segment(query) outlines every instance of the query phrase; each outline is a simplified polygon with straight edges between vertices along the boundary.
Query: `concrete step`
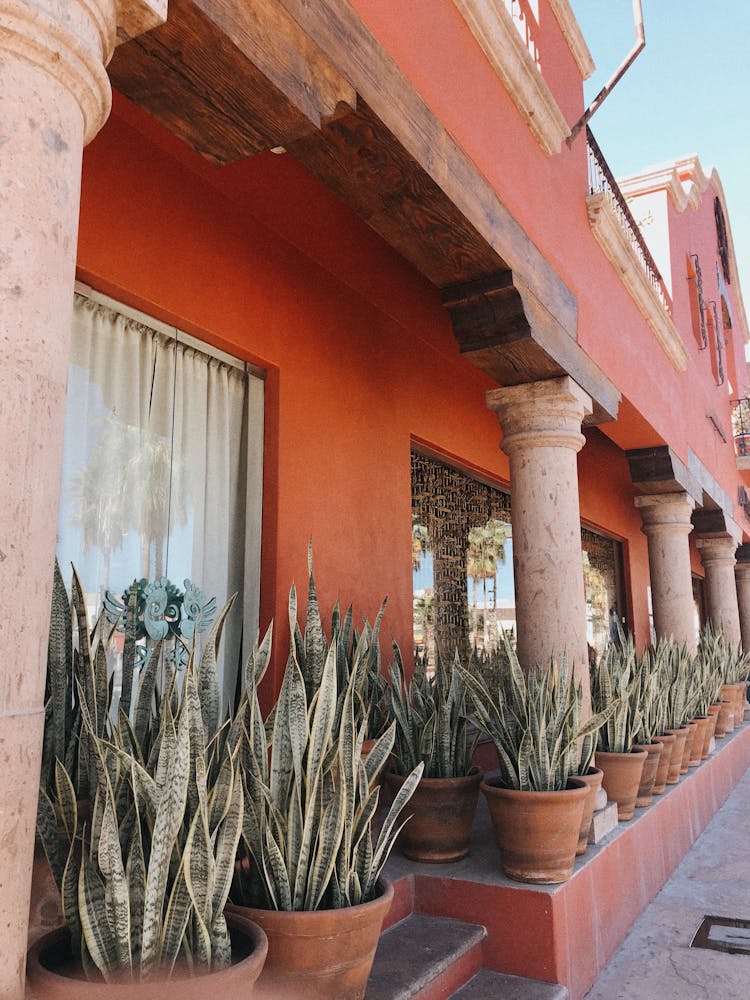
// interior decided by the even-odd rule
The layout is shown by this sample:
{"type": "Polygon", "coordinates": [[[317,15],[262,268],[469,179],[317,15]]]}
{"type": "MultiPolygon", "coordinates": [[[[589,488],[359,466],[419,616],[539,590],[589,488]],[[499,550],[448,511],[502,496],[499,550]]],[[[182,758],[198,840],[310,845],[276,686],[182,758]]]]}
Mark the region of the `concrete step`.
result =
{"type": "Polygon", "coordinates": [[[482,945],[487,932],[484,927],[455,920],[414,913],[384,932],[381,937],[368,983],[366,1000],[444,1000],[462,985],[468,982],[482,966],[482,945]]]}
{"type": "Polygon", "coordinates": [[[567,988],[561,985],[491,971],[483,968],[464,986],[451,995],[451,1000],[568,1000],[569,994],[567,988]]]}

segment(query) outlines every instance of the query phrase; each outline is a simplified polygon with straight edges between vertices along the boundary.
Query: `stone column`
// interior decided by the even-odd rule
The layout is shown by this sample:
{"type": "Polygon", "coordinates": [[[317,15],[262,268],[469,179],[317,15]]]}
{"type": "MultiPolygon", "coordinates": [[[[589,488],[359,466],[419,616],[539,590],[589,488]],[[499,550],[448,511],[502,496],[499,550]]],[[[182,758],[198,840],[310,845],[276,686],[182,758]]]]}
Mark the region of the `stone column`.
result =
{"type": "Polygon", "coordinates": [[[738,595],[735,577],[735,563],[736,541],[729,533],[698,536],[696,543],[705,571],[705,587],[708,619],[715,629],[721,629],[729,642],[736,645],[741,642],[740,620],[738,606],[738,595]]]}
{"type": "Polygon", "coordinates": [[[741,545],[738,549],[736,555],[735,575],[736,581],[738,608],[743,651],[750,652],[750,545],[741,545]]]}
{"type": "Polygon", "coordinates": [[[111,91],[105,67],[112,53],[118,27],[126,38],[162,21],[167,0],[0,0],[0,455],[0,592],[4,596],[0,623],[0,774],[3,780],[0,813],[0,998],[23,997],[26,941],[42,731],[47,638],[58,499],[83,145],[97,133],[110,111],[111,91]]]}
{"type": "Polygon", "coordinates": [[[589,680],[577,465],[577,454],[586,440],[581,432],[582,418],[592,410],[591,398],[568,376],[555,379],[488,391],[486,404],[497,413],[504,433],[501,447],[510,459],[513,552],[519,662],[526,668],[566,654],[582,683],[588,703],[589,680]]]}
{"type": "Polygon", "coordinates": [[[647,537],[654,625],[657,637],[673,638],[680,643],[687,643],[693,652],[696,647],[696,636],[690,555],[688,537],[693,528],[691,517],[694,506],[692,498],[684,492],[640,496],[635,498],[635,506],[639,509],[643,523],[641,529],[647,537]]]}

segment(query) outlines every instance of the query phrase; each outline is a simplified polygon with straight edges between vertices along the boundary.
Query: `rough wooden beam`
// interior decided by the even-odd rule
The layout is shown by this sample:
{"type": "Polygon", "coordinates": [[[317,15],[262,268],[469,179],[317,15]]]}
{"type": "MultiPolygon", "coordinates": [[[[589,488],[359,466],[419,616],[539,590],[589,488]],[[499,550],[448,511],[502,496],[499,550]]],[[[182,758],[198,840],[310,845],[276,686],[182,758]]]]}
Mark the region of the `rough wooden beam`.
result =
{"type": "Polygon", "coordinates": [[[219,165],[232,162],[286,143],[320,127],[320,123],[354,108],[357,96],[324,55],[275,0],[170,0],[168,22],[118,48],[108,69],[114,86],[161,121],[168,129],[209,160],[219,165]]]}
{"type": "MultiPolygon", "coordinates": [[[[507,209],[497,194],[345,0],[326,0],[326,4],[313,4],[306,0],[278,0],[306,32],[315,41],[357,91],[380,135],[386,132],[416,166],[400,181],[388,178],[391,188],[408,193],[402,204],[408,209],[401,217],[393,214],[381,222],[376,213],[362,213],[372,226],[403,253],[403,239],[397,244],[389,234],[403,223],[404,214],[413,232],[421,227],[425,240],[446,227],[435,220],[461,219],[455,250],[445,243],[422,249],[418,258],[404,254],[439,286],[475,280],[509,268],[531,332],[521,357],[515,357],[509,343],[488,345],[494,359],[485,354],[468,356],[500,381],[524,365],[529,371],[529,380],[568,373],[591,395],[595,406],[594,423],[616,417],[620,396],[614,385],[577,345],[577,304],[574,296],[507,209]],[[449,275],[438,258],[446,251],[453,266],[449,275]],[[421,203],[414,206],[410,185],[420,192],[421,203]]],[[[298,146],[294,151],[314,172],[346,198],[344,177],[332,178],[345,164],[308,159],[298,146]]],[[[398,198],[390,207],[399,210],[398,198]]]]}
{"type": "Polygon", "coordinates": [[[702,486],[668,445],[656,447],[626,451],[629,464],[632,482],[645,493],[650,494],[678,492],[686,492],[700,506],[704,505],[702,486]]]}

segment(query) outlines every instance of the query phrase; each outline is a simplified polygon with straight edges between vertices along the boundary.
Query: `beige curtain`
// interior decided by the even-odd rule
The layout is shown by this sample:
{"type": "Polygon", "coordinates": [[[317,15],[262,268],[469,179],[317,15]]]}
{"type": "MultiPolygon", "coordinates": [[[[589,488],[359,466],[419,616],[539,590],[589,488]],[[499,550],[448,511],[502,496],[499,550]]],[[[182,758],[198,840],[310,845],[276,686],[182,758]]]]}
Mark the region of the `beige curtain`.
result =
{"type": "Polygon", "coordinates": [[[141,322],[124,309],[76,294],[74,314],[57,550],[64,573],[72,560],[87,591],[122,593],[135,578],[153,579],[164,576],[181,589],[188,578],[221,607],[230,595],[238,592],[238,601],[225,631],[221,666],[225,708],[233,697],[243,635],[254,639],[258,625],[259,575],[262,484],[263,381],[226,356],[214,356],[174,330],[141,322]]]}

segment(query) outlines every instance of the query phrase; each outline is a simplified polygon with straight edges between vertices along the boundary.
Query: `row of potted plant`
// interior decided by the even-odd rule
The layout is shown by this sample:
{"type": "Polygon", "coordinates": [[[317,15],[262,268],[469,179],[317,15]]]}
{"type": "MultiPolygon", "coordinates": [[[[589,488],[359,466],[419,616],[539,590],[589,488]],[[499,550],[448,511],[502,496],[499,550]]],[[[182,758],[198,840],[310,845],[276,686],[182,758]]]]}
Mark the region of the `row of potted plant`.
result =
{"type": "MultiPolygon", "coordinates": [[[[59,661],[48,679],[47,747],[37,826],[60,894],[67,928],[38,941],[27,963],[32,988],[40,996],[105,996],[110,984],[118,997],[202,996],[225,985],[233,996],[250,996],[262,966],[262,986],[286,997],[355,998],[363,996],[379,933],[393,890],[379,877],[403,821],[399,818],[422,774],[421,763],[406,777],[375,837],[380,775],[396,739],[392,723],[364,754],[369,714],[366,699],[380,687],[376,624],[356,634],[350,609],[343,617],[335,608],[330,639],[321,624],[311,564],[305,633],[298,627],[295,589],[290,595],[291,648],[280,694],[268,718],[261,717],[257,690],[270,659],[271,629],[254,649],[244,669],[244,690],[236,712],[222,710],[216,667],[221,631],[232,602],[219,614],[201,651],[193,649],[182,672],[176,659],[165,663],[158,641],[135,678],[133,699],[116,696],[107,659],[109,628],[102,619],[89,628],[80,583],[74,574],[71,609],[57,571],[50,659],[59,661]],[[324,929],[310,927],[320,915],[324,929]]],[[[125,606],[124,674],[133,658],[135,584],[125,606]]]]}
{"type": "MultiPolygon", "coordinates": [[[[585,851],[597,787],[602,783],[625,819],[706,752],[711,735],[705,726],[690,755],[684,723],[695,715],[729,721],[728,684],[747,678],[748,660],[712,631],[704,632],[696,659],[674,643],[663,642],[637,658],[632,639],[621,635],[592,670],[593,716],[582,719],[582,691],[565,663],[523,671],[507,636],[490,673],[469,664],[439,662],[431,676],[418,668],[408,681],[397,646],[387,682],[381,666],[379,636],[385,601],[371,626],[354,629],[352,608],[333,610],[328,635],[322,623],[310,557],[305,632],[298,625],[296,590],[289,594],[290,651],[281,689],[270,716],[262,718],[257,691],[270,659],[272,629],[255,648],[244,669],[242,698],[233,712],[222,711],[216,665],[222,626],[232,602],[220,612],[201,651],[166,661],[157,641],[140,667],[136,666],[138,592],[135,584],[121,606],[121,620],[88,626],[80,581],[74,574],[70,604],[56,570],[50,648],[47,721],[39,829],[58,886],[75,961],[95,982],[137,979],[139,996],[166,975],[181,981],[202,971],[230,975],[228,959],[243,922],[252,917],[255,959],[268,947],[261,983],[283,996],[362,997],[391,892],[380,876],[397,836],[407,857],[430,862],[454,861],[467,853],[480,786],[488,801],[505,871],[510,877],[533,882],[560,882],[571,875],[576,854],[585,851]],[[124,630],[122,694],[117,699],[106,654],[112,627],[124,630]],[[500,773],[487,781],[472,764],[479,734],[493,741],[500,773]],[[636,786],[621,796],[610,766],[627,758],[639,765],[636,786]],[[383,772],[393,801],[375,836],[383,772]],[[360,945],[354,957],[342,957],[349,938],[360,945]],[[307,938],[307,951],[289,942],[307,938]],[[726,699],[711,709],[721,691],[726,699]]],[[[38,953],[30,965],[32,978],[46,975],[38,953]]],[[[242,974],[248,990],[257,972],[242,974]]]]}

